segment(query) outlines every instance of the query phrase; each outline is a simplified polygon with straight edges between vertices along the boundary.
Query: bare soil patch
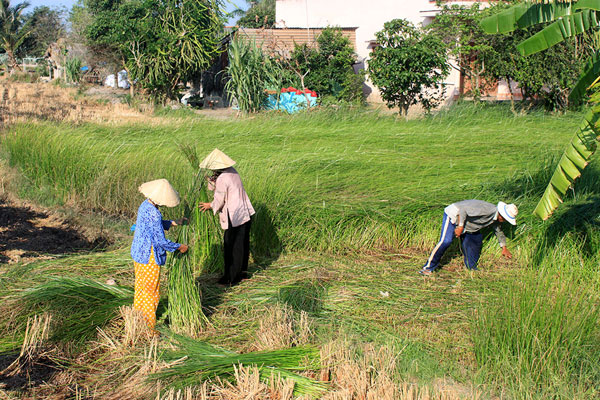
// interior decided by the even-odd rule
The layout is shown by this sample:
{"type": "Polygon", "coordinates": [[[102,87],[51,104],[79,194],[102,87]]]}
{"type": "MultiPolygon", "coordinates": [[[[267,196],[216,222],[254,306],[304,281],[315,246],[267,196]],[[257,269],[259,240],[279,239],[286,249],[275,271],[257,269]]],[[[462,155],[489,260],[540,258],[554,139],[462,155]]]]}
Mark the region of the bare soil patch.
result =
{"type": "Polygon", "coordinates": [[[78,227],[74,226],[57,214],[47,210],[43,210],[29,204],[12,201],[5,197],[0,197],[0,263],[28,262],[39,258],[50,257],[61,254],[70,253],[86,250],[104,248],[108,243],[107,239],[101,236],[89,238],[78,227]]]}
{"type": "Polygon", "coordinates": [[[43,355],[34,359],[28,359],[20,364],[16,370],[16,373],[11,374],[2,372],[14,362],[19,359],[19,353],[8,353],[6,354],[0,354],[0,387],[5,390],[14,391],[24,391],[48,382],[60,368],[58,364],[48,357],[43,355]]]}

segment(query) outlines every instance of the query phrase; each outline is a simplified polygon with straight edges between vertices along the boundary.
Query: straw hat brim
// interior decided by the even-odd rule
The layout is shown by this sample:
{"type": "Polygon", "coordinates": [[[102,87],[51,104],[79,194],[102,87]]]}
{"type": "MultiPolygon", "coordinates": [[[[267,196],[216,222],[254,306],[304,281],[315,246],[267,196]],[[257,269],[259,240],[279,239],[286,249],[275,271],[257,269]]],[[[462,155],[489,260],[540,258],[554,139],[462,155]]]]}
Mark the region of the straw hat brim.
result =
{"type": "Polygon", "coordinates": [[[174,207],[180,204],[180,198],[178,193],[166,179],[160,179],[148,182],[147,182],[139,186],[139,191],[147,198],[156,204],[160,206],[174,207]]]}
{"type": "Polygon", "coordinates": [[[229,157],[224,153],[218,149],[214,149],[200,164],[199,167],[205,169],[214,170],[218,170],[228,168],[233,166],[237,163],[229,157]]]}
{"type": "Polygon", "coordinates": [[[507,204],[503,202],[499,202],[497,206],[498,211],[501,216],[508,222],[512,225],[516,226],[517,225],[516,220],[516,218],[509,215],[507,209],[507,204]]]}

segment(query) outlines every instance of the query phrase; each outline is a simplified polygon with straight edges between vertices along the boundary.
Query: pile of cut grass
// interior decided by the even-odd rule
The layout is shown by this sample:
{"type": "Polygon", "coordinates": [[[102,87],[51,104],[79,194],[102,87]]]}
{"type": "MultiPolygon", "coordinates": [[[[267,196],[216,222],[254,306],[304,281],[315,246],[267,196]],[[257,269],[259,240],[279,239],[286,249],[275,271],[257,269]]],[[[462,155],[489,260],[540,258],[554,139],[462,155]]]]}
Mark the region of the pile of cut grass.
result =
{"type": "Polygon", "coordinates": [[[294,381],[294,395],[304,395],[310,398],[317,398],[326,391],[326,386],[322,383],[298,374],[297,372],[315,370],[319,369],[319,350],[313,347],[297,347],[286,349],[256,352],[241,354],[222,349],[204,342],[162,331],[169,336],[175,346],[175,350],[167,350],[162,356],[164,360],[175,365],[154,375],[154,379],[167,379],[169,388],[180,389],[201,385],[205,380],[217,377],[226,379],[230,379],[234,377],[235,368],[240,365],[258,367],[261,380],[269,380],[275,377],[294,381]]]}
{"type": "Polygon", "coordinates": [[[53,316],[55,328],[53,329],[51,339],[65,343],[82,343],[94,337],[98,327],[102,327],[117,316],[119,307],[131,304],[133,300],[133,292],[131,288],[107,284],[81,277],[52,277],[46,282],[37,286],[26,289],[18,295],[22,306],[26,310],[20,317],[44,313],[48,313],[53,316]]]}

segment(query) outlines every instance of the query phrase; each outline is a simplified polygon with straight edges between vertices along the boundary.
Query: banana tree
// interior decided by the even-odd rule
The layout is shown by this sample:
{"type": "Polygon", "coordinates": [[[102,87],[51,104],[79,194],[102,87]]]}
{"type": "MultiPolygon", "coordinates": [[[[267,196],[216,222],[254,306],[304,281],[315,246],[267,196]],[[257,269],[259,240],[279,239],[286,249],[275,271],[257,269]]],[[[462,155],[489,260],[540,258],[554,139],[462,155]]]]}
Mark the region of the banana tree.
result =
{"type": "MultiPolygon", "coordinates": [[[[524,1],[483,20],[481,24],[486,33],[505,33],[543,23],[550,23],[544,29],[520,43],[517,47],[523,56],[527,56],[547,49],[569,38],[600,28],[600,0],[544,0],[540,1],[524,1]]],[[[570,102],[581,102],[586,95],[591,94],[588,102],[589,108],[577,132],[567,147],[543,195],[533,213],[544,220],[549,218],[562,201],[562,198],[588,164],[597,147],[598,137],[600,133],[600,85],[599,81],[600,69],[600,50],[597,45],[594,53],[590,58],[578,82],[573,88],[569,97],[570,102]]]]}

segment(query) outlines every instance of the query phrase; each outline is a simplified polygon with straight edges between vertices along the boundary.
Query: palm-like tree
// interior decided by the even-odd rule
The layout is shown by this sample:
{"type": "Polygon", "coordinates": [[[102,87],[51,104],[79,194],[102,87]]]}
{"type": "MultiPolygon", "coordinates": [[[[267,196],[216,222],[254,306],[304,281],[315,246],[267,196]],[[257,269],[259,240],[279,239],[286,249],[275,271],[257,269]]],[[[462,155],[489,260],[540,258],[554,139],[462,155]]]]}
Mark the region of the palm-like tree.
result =
{"type": "Polygon", "coordinates": [[[11,72],[20,67],[17,62],[15,53],[24,41],[29,33],[29,21],[25,21],[23,14],[24,10],[30,5],[26,2],[20,3],[14,6],[10,7],[10,0],[0,0],[0,49],[4,50],[8,58],[9,65],[8,66],[11,72]]]}
{"type": "MultiPolygon", "coordinates": [[[[482,21],[482,26],[487,33],[507,33],[519,29],[542,23],[550,23],[547,27],[518,45],[519,51],[525,56],[542,51],[571,37],[600,28],[600,0],[539,0],[519,3],[482,21]]],[[[564,195],[588,164],[590,158],[597,148],[597,139],[600,134],[600,48],[596,45],[593,53],[577,83],[572,90],[569,97],[571,102],[580,102],[588,93],[592,94],[588,101],[589,109],[578,131],[567,147],[543,195],[534,211],[542,219],[547,219],[560,204],[564,195]]]]}

